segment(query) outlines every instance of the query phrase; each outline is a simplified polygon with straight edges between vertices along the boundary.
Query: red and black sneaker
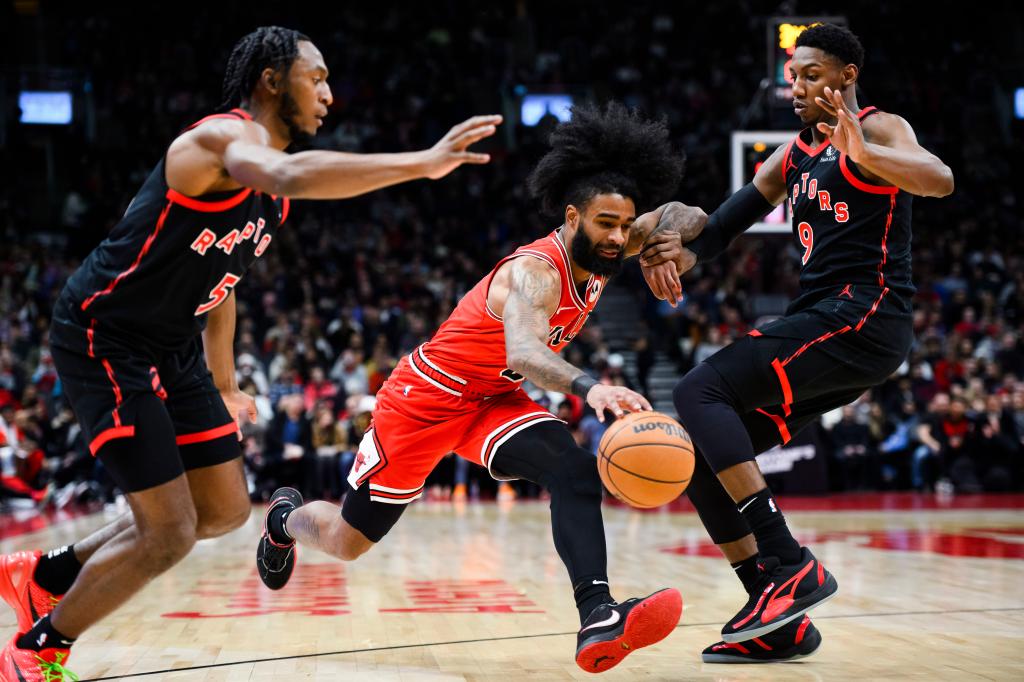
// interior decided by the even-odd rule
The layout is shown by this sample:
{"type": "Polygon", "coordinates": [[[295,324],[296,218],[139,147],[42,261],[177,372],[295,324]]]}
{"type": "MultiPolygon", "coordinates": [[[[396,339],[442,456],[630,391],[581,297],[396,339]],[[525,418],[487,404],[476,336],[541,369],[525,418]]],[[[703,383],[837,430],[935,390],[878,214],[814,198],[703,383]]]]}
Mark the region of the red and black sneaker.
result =
{"type": "Polygon", "coordinates": [[[276,543],[270,536],[267,526],[267,519],[272,511],[284,505],[294,508],[300,507],[303,503],[302,495],[295,488],[283,487],[274,492],[264,517],[263,530],[257,549],[257,569],[262,582],[269,588],[275,590],[283,588],[287,583],[294,568],[296,549],[294,540],[284,544],[276,543]]]}
{"type": "Polygon", "coordinates": [[[19,632],[27,632],[38,619],[50,613],[59,601],[62,596],[52,594],[41,587],[34,581],[34,573],[42,553],[37,551],[22,551],[0,556],[0,596],[15,611],[19,632]]]}
{"type": "Polygon", "coordinates": [[[669,635],[677,626],[681,617],[683,604],[681,596],[677,589],[669,588],[658,591],[643,599],[632,598],[619,604],[613,603],[599,606],[589,615],[578,633],[578,644],[576,652],[576,663],[585,671],[595,673],[606,671],[619,663],[632,651],[657,643],[669,635]]]}
{"type": "Polygon", "coordinates": [[[736,664],[784,662],[797,660],[812,655],[821,645],[821,634],[811,622],[810,617],[805,614],[801,620],[794,620],[780,628],[763,636],[743,642],[719,642],[708,647],[702,653],[702,660],[706,663],[736,664]]]}
{"type": "Polygon", "coordinates": [[[20,634],[16,634],[0,653],[0,680],[7,682],[77,682],[79,677],[63,666],[69,655],[69,648],[44,648],[39,651],[17,648],[16,642],[20,634]]]}
{"type": "Polygon", "coordinates": [[[800,562],[783,566],[776,557],[767,557],[757,560],[761,575],[757,589],[753,590],[747,603],[722,629],[723,640],[728,643],[743,642],[761,637],[798,618],[806,612],[825,602],[836,594],[838,587],[835,579],[807,548],[802,547],[800,562]]]}

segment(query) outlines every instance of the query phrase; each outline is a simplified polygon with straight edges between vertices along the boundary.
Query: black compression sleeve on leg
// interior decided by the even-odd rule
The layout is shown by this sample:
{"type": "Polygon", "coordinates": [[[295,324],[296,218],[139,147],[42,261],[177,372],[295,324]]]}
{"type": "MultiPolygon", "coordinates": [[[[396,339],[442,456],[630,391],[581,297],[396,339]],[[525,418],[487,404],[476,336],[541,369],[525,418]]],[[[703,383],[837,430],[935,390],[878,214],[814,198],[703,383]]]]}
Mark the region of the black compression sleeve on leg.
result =
{"type": "Polygon", "coordinates": [[[543,486],[551,494],[551,522],[555,547],[567,569],[574,589],[574,594],[582,622],[596,606],[612,601],[608,588],[606,544],[601,509],[602,489],[594,455],[578,446],[563,423],[546,420],[530,427],[512,437],[499,448],[492,462],[492,470],[501,475],[525,479],[543,486]]]}
{"type": "Polygon", "coordinates": [[[697,449],[695,456],[695,464],[694,471],[686,492],[712,541],[717,545],[738,541],[751,533],[751,529],[731,498],[709,466],[701,451],[697,449]]]}
{"type": "Polygon", "coordinates": [[[717,473],[734,465],[756,459],[752,441],[739,415],[739,399],[718,372],[705,361],[686,374],[673,390],[674,402],[682,424],[689,433],[694,443],[703,453],[712,470],[717,473]]]}
{"type": "Polygon", "coordinates": [[[375,543],[379,543],[395,524],[409,504],[391,504],[371,501],[369,490],[369,482],[364,482],[357,490],[349,488],[342,505],[341,515],[348,524],[363,534],[366,538],[375,543]]]}
{"type": "Polygon", "coordinates": [[[702,232],[693,240],[684,245],[696,255],[699,264],[713,259],[725,251],[733,239],[773,210],[773,206],[751,182],[732,195],[710,215],[702,232]]]}

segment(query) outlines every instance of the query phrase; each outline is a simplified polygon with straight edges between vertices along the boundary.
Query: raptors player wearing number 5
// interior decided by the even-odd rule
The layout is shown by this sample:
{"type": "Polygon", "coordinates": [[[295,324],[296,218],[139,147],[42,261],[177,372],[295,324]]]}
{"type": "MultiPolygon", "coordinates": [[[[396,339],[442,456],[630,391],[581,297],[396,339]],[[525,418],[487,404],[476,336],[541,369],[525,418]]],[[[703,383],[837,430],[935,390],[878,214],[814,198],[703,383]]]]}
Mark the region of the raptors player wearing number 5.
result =
{"type": "Polygon", "coordinates": [[[785,200],[791,202],[794,234],[801,256],[801,294],[784,317],[760,327],[689,372],[675,388],[675,403],[682,421],[702,453],[687,491],[710,535],[734,567],[749,595],[748,603],[722,628],[723,640],[703,651],[705,662],[747,662],[788,660],[812,654],[822,638],[804,613],[834,595],[838,584],[807,548],[802,548],[794,539],[755,462],[755,455],[789,439],[825,412],[850,402],[897,370],[911,348],[911,195],[943,197],[954,190],[951,170],[917,143],[913,130],[902,117],[859,106],[855,92],[864,52],[857,38],[845,28],[825,24],[811,27],[799,36],[791,65],[795,112],[806,126],[791,142],[778,148],[758,171],[752,183],[738,191],[708,218],[702,234],[686,246],[684,269],[720,254],[733,238],[785,200]]]}
{"type": "Polygon", "coordinates": [[[107,239],[94,250],[68,282],[54,309],[51,340],[58,372],[90,448],[126,496],[132,512],[78,544],[46,554],[22,552],[0,558],[0,594],[16,611],[20,631],[0,655],[0,680],[60,680],[71,642],[153,578],[181,559],[198,539],[220,535],[241,525],[251,513],[235,421],[256,415],[254,400],[236,388],[233,358],[235,311],[233,287],[273,241],[288,216],[290,198],[342,199],[416,178],[440,178],[464,163],[485,163],[489,157],[467,151],[468,145],[492,134],[501,117],[477,117],[455,127],[431,149],[414,153],[364,155],[319,151],[285,154],[286,147],[317,132],[332,100],[323,57],[308,38],[292,30],[268,26],[245,36],[234,48],[227,67],[221,111],[192,125],[174,140],[107,239]]]}
{"type": "MultiPolygon", "coordinates": [[[[637,207],[656,205],[674,190],[681,176],[681,159],[671,153],[664,124],[644,120],[614,103],[606,108],[580,107],[552,134],[552,149],[540,162],[529,181],[550,212],[565,215],[562,227],[508,255],[466,295],[432,339],[403,359],[378,395],[372,423],[361,444],[349,481],[352,487],[341,510],[326,502],[303,503],[297,491],[285,488],[274,494],[257,554],[257,569],[266,586],[279,590],[287,581],[294,565],[294,541],[352,561],[383,539],[410,502],[420,497],[425,479],[440,459],[450,451],[484,466],[497,479],[523,478],[538,483],[550,491],[552,528],[556,548],[568,570],[581,623],[575,659],[582,669],[596,673],[612,667],[631,651],[663,639],[677,626],[682,606],[679,592],[669,589],[618,604],[610,597],[601,504],[602,491],[594,455],[577,446],[566,425],[526,396],[519,386],[525,378],[544,389],[579,395],[603,418],[605,409],[616,415],[651,408],[645,398],[625,388],[601,385],[557,355],[579,332],[624,257],[637,254],[656,227],[664,207],[636,218],[637,207]]],[[[675,262],[645,272],[653,288],[670,287],[678,296],[679,284],[675,262]]],[[[680,233],[693,236],[679,223],[674,234],[665,236],[670,258],[681,256],[680,233]]]]}

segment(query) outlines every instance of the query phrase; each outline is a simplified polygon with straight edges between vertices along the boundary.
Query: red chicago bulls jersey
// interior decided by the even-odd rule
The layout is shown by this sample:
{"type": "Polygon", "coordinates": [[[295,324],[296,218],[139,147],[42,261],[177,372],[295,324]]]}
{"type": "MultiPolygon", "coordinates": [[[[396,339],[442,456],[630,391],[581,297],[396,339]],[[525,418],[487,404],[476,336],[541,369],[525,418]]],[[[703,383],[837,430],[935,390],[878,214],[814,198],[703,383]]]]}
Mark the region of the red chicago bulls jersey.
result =
{"type": "Polygon", "coordinates": [[[491,396],[516,390],[524,378],[507,368],[505,337],[502,319],[487,306],[487,296],[495,271],[512,258],[531,257],[544,261],[556,269],[560,278],[561,292],[558,309],[549,319],[548,345],[553,352],[559,352],[579,333],[599,299],[606,281],[604,277],[592,275],[581,290],[576,287],[572,277],[569,257],[559,232],[555,232],[520,248],[505,258],[462,299],[451,315],[441,326],[433,338],[410,354],[411,367],[423,378],[450,393],[471,396],[491,396]]]}

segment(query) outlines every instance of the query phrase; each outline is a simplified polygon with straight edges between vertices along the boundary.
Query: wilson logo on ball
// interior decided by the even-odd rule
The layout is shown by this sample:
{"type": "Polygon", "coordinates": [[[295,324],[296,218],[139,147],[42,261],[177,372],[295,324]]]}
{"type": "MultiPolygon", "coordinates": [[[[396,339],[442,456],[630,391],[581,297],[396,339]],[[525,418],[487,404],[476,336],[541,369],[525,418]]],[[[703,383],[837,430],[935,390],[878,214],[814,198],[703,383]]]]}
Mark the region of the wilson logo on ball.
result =
{"type": "Polygon", "coordinates": [[[674,423],[658,422],[646,422],[633,425],[633,431],[636,435],[646,431],[658,430],[663,431],[666,435],[679,437],[689,442],[690,438],[687,432],[680,426],[674,423]]]}

